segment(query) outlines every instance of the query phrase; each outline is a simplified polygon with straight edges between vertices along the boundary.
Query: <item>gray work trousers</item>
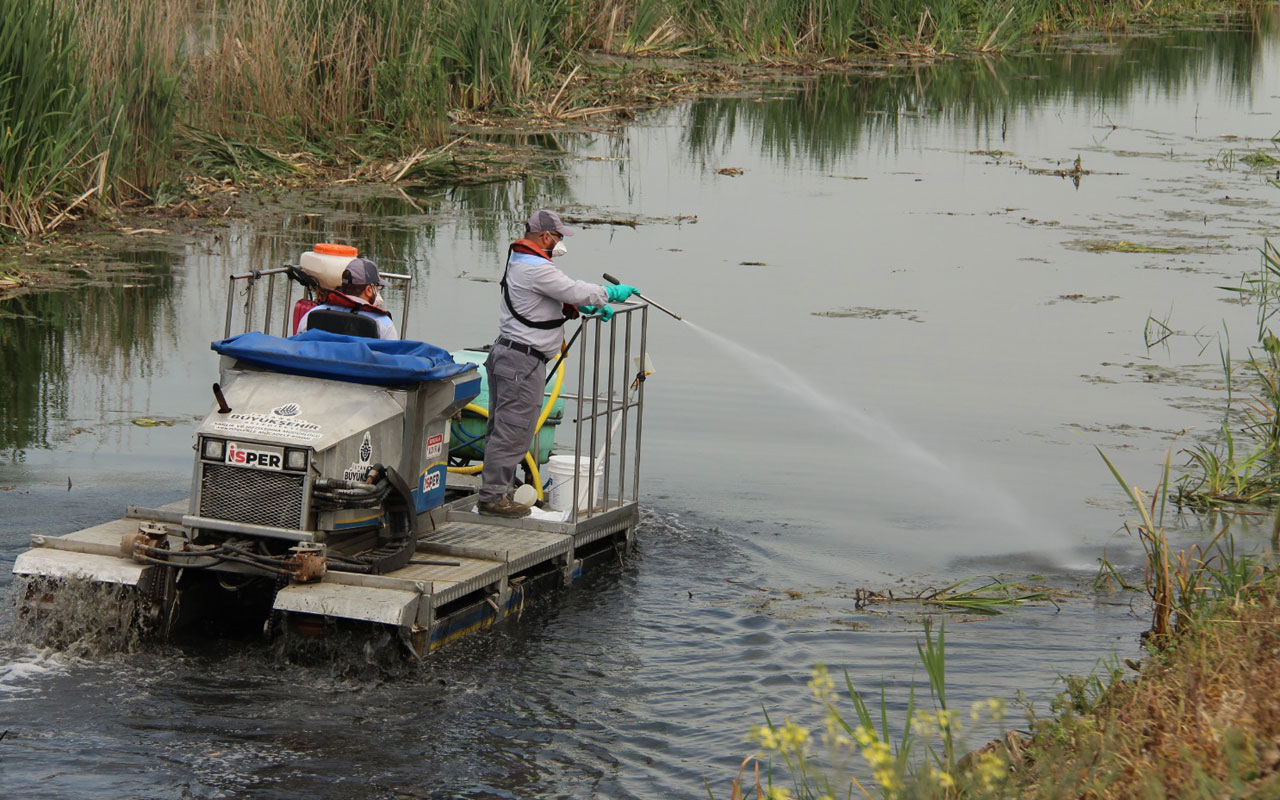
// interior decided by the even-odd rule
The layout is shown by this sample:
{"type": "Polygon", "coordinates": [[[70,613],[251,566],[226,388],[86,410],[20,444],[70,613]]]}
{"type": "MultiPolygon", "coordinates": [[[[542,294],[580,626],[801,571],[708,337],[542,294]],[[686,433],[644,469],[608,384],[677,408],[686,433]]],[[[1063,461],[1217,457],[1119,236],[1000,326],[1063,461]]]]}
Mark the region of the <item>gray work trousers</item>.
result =
{"type": "Polygon", "coordinates": [[[543,403],[546,374],[546,363],[534,356],[495,344],[491,349],[485,364],[488,377],[489,413],[479,502],[493,502],[512,492],[515,470],[531,446],[536,422],[543,403]]]}

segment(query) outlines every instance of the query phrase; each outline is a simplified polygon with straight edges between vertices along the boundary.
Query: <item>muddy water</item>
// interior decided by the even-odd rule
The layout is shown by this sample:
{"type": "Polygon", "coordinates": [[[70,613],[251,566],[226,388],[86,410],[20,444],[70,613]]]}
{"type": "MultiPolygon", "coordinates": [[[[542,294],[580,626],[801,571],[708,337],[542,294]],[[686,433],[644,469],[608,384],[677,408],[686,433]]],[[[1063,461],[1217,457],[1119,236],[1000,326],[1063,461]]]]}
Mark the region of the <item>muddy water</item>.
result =
{"type": "MultiPolygon", "coordinates": [[[[1239,156],[1277,148],[1280,42],[1268,27],[1074,45],[1051,54],[796,82],[650,114],[622,132],[548,140],[565,166],[563,178],[444,192],[303,194],[184,243],[118,253],[141,278],[1,305],[0,563],[8,567],[31,533],[63,533],[117,516],[126,503],[161,504],[187,496],[192,421],[207,410],[227,272],[292,259],[312,240],[351,240],[381,263],[416,275],[410,334],[453,348],[492,339],[501,253],[523,210],[546,204],[583,217],[637,219],[636,228],[595,223],[571,240],[562,266],[584,279],[609,271],[780,370],[750,368],[684,326],[654,314],[649,345],[658,371],[648,384],[641,545],[634,559],[528,609],[520,621],[443,651],[420,669],[375,670],[356,646],[317,666],[287,666],[254,642],[185,642],[121,654],[49,654],[11,643],[0,648],[0,782],[6,797],[680,797],[704,794],[704,779],[724,797],[762,707],[807,721],[805,678],[822,661],[872,691],[883,681],[896,710],[922,675],[914,656],[922,625],[913,608],[854,608],[854,588],[914,588],[974,576],[1033,577],[1070,595],[996,618],[950,617],[947,629],[952,703],[1022,692],[1043,705],[1059,672],[1088,672],[1100,656],[1135,654],[1143,607],[1090,589],[1099,556],[1132,569],[1140,560],[1120,526],[1127,511],[1092,445],[1102,445],[1134,483],[1154,484],[1164,452],[1213,434],[1223,397],[1218,351],[1225,324],[1238,357],[1252,340],[1256,313],[1217,290],[1254,265],[1280,191],[1239,156]],[[864,436],[838,414],[843,406],[900,436],[864,436]],[[1143,341],[1149,315],[1176,333],[1150,349],[1143,341]],[[826,402],[799,402],[786,376],[799,374],[826,402]],[[944,467],[923,475],[915,449],[930,452],[944,467]],[[1165,252],[1115,252],[1122,241],[1165,252]]],[[[1180,542],[1200,541],[1205,528],[1191,518],[1174,525],[1180,542]]],[[[1237,525],[1240,546],[1262,548],[1264,532],[1237,525]]]]}

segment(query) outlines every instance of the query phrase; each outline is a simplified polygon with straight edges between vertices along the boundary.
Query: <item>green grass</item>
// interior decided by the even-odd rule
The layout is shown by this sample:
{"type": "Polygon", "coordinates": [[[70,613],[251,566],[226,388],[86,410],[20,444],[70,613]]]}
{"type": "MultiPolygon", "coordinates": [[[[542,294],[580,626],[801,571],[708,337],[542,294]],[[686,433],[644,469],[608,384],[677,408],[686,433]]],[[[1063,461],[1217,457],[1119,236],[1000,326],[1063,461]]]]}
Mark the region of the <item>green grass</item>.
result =
{"type": "Polygon", "coordinates": [[[95,169],[105,156],[97,147],[101,124],[92,119],[89,92],[84,88],[87,66],[80,40],[70,19],[50,0],[0,0],[0,230],[28,238],[43,233],[76,196],[95,190],[95,169]]]}

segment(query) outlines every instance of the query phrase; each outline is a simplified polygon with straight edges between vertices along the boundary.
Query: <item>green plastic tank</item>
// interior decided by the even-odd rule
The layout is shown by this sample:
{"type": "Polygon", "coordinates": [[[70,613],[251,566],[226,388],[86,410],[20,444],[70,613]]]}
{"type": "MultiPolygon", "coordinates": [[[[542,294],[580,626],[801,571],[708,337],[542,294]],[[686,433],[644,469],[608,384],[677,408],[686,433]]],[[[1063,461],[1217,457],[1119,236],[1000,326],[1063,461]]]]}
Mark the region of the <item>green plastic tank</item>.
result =
{"type": "MultiPolygon", "coordinates": [[[[451,424],[450,456],[482,461],[484,457],[484,439],[487,423],[487,418],[465,408],[451,424]]],[[[554,442],[556,429],[563,419],[565,401],[558,397],[548,418],[535,438],[536,444],[535,458],[539,464],[545,464],[550,456],[554,442]]],[[[460,350],[451,354],[456,362],[477,364],[481,380],[479,393],[470,403],[487,410],[490,406],[486,372],[484,366],[488,354],[484,351],[460,350]]]]}

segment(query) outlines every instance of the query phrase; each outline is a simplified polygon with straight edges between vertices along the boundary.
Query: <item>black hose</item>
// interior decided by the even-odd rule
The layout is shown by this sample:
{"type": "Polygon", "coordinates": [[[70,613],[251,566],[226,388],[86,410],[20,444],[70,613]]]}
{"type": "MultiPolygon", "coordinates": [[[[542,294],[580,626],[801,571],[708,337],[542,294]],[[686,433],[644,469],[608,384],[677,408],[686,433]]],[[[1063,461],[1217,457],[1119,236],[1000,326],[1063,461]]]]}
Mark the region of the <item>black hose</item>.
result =
{"type": "Polygon", "coordinates": [[[417,535],[417,512],[409,486],[394,469],[387,467],[380,483],[388,487],[383,511],[392,528],[387,536],[379,536],[380,542],[378,547],[354,558],[342,558],[330,566],[336,571],[362,573],[383,574],[397,570],[407,565],[416,549],[417,535]]]}

